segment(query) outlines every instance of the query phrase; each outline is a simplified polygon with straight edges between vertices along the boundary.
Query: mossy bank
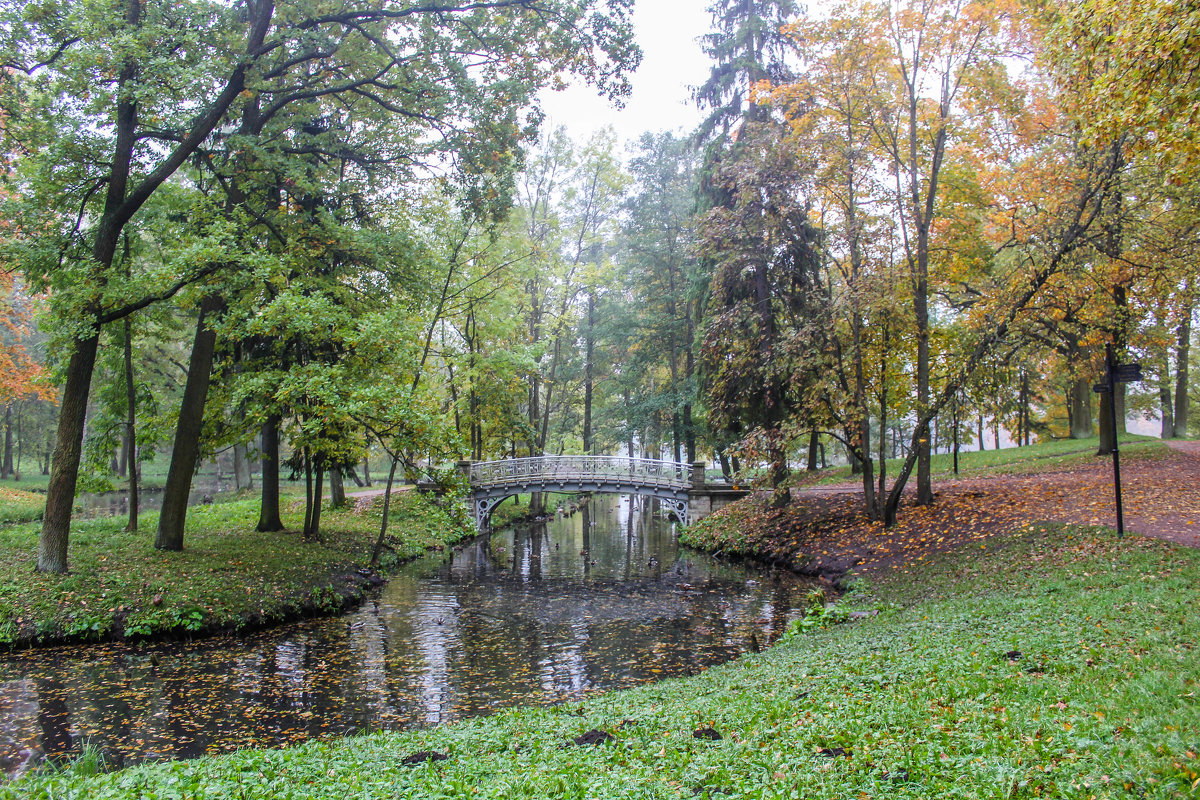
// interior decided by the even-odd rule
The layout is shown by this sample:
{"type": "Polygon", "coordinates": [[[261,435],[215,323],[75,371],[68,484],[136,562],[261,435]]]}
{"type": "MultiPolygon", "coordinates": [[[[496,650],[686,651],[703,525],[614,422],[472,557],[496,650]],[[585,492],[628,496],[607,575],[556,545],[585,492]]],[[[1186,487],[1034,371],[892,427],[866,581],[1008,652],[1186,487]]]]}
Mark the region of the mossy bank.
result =
{"type": "Polygon", "coordinates": [[[0,796],[46,798],[415,798],[476,797],[1033,798],[1191,798],[1200,784],[1199,615],[1195,614],[1200,553],[1145,539],[1118,540],[1106,529],[1036,526],[993,538],[982,545],[940,554],[852,593],[846,601],[879,613],[852,623],[812,627],[769,649],[697,675],[547,709],[521,709],[430,730],[321,740],[286,750],[259,750],[94,775],[95,759],[0,786],[0,796]]]}
{"type": "Polygon", "coordinates": [[[394,497],[386,547],[377,570],[369,564],[380,521],[380,504],[332,511],[325,516],[321,541],[305,542],[295,531],[301,526],[297,510],[284,511],[285,533],[256,533],[257,498],[191,508],[183,552],[163,552],[152,547],[157,513],[144,513],[140,532],[126,533],[123,517],[76,522],[72,528],[69,575],[38,574],[32,568],[38,533],[37,524],[0,526],[0,645],[13,647],[137,638],[158,638],[240,631],[314,615],[336,613],[357,604],[386,571],[431,549],[445,547],[474,533],[464,514],[451,515],[423,495],[408,491],[394,497]]]}

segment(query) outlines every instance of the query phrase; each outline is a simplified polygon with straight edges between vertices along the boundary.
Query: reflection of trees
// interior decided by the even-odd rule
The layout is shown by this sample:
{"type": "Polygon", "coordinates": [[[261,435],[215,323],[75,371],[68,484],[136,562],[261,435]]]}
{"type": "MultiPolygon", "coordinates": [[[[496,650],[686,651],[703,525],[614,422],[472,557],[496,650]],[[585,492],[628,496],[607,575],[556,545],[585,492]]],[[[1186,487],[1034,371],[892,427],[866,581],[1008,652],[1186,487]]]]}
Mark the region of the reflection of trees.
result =
{"type": "Polygon", "coordinates": [[[67,753],[74,743],[72,733],[87,733],[95,743],[136,760],[174,757],[215,749],[281,744],[319,733],[444,721],[520,703],[546,702],[688,672],[741,654],[756,631],[761,643],[780,635],[802,586],[757,575],[760,585],[746,585],[746,570],[677,549],[672,526],[649,515],[648,503],[598,496],[582,513],[545,525],[525,526],[461,548],[450,565],[422,565],[393,579],[379,600],[347,618],[318,621],[229,642],[219,640],[138,648],[84,648],[65,656],[31,655],[12,661],[14,680],[0,684],[0,766],[10,770],[24,758],[22,747],[67,753]]]}
{"type": "Polygon", "coordinates": [[[38,722],[39,704],[35,683],[30,677],[0,683],[0,771],[4,774],[23,773],[34,766],[43,755],[38,740],[39,728],[38,722]]]}

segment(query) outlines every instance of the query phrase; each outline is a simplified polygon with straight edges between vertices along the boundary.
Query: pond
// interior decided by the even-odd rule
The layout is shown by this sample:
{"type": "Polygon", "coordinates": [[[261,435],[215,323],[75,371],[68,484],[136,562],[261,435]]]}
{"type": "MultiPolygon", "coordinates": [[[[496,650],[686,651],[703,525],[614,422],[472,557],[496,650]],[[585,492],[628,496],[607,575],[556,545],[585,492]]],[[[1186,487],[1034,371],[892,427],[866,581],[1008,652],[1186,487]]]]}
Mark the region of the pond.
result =
{"type": "MultiPolygon", "coordinates": [[[[129,510],[129,492],[123,488],[111,491],[96,493],[82,493],[77,496],[75,502],[76,511],[72,518],[79,519],[90,519],[102,517],[127,515],[129,510]]],[[[232,485],[209,481],[203,484],[194,483],[189,495],[188,506],[197,505],[213,502],[213,496],[220,492],[232,489],[232,485]]],[[[161,509],[165,493],[163,489],[142,487],[139,491],[138,511],[157,510],[161,509]]]]}
{"type": "Polygon", "coordinates": [[[286,626],[243,637],[135,645],[103,645],[11,653],[0,660],[0,771],[17,775],[46,759],[76,753],[88,742],[118,765],[288,744],[319,736],[439,724],[516,705],[557,703],[700,670],[774,642],[797,613],[813,584],[785,574],[725,563],[678,546],[673,525],[651,512],[649,500],[601,495],[576,514],[483,536],[446,554],[408,564],[378,595],[352,614],[286,626]]]}

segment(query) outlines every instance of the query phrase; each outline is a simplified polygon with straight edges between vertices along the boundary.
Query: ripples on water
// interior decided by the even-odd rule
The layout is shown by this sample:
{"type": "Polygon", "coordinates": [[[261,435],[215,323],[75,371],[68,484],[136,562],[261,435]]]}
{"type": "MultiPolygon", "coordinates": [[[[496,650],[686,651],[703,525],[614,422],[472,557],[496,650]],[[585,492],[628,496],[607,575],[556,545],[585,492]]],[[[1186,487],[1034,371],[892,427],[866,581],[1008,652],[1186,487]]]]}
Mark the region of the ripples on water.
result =
{"type": "Polygon", "coordinates": [[[701,670],[778,638],[811,585],[787,575],[762,573],[678,548],[673,525],[648,513],[649,500],[598,496],[578,515],[499,532],[457,549],[450,557],[417,561],[392,579],[380,595],[349,615],[292,625],[244,637],[131,646],[105,645],[14,653],[0,661],[0,770],[10,774],[24,771],[47,757],[76,753],[84,742],[100,747],[117,764],[187,757],[242,748],[277,746],[323,735],[436,724],[516,705],[553,703],[701,670]]]}

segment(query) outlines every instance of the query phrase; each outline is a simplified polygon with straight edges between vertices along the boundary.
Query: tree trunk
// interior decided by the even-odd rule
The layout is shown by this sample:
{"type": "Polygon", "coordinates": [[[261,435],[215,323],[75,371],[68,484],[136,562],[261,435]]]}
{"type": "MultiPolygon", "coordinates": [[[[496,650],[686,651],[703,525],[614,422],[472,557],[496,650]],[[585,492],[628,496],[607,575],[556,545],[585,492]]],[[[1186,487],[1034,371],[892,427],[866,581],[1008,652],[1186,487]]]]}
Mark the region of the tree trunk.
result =
{"type": "Polygon", "coordinates": [[[382,515],[379,534],[373,549],[370,564],[373,568],[377,565],[379,556],[383,546],[388,525],[392,488],[399,458],[393,457],[385,488],[382,515]]]}
{"type": "Polygon", "coordinates": [[[593,291],[589,291],[587,299],[587,333],[585,343],[584,405],[583,428],[583,453],[593,456],[593,432],[592,427],[593,401],[594,361],[594,334],[595,296],[593,291]]]}
{"type": "Polygon", "coordinates": [[[772,491],[770,506],[774,509],[780,509],[789,505],[791,498],[789,488],[786,484],[789,476],[789,470],[785,450],[780,446],[776,445],[771,448],[770,454],[771,460],[770,476],[772,491]]]}
{"type": "Polygon", "coordinates": [[[807,472],[816,472],[818,468],[818,454],[819,436],[818,431],[814,430],[810,432],[806,470],[807,472]]]}
{"type": "Polygon", "coordinates": [[[212,367],[216,343],[216,331],[205,324],[207,318],[221,308],[222,302],[213,295],[202,300],[186,382],[182,399],[155,544],[156,549],[176,551],[183,549],[184,530],[192,481],[199,455],[204,411],[210,384],[212,367]]]}
{"type": "MultiPolygon", "coordinates": [[[[1070,401],[1070,412],[1069,416],[1071,425],[1070,434],[1070,439],[1082,439],[1091,437],[1093,433],[1090,396],[1092,392],[1090,381],[1085,377],[1081,377],[1074,380],[1069,393],[1070,401]]],[[[1101,425],[1104,426],[1105,413],[1101,411],[1101,425]]]]}
{"type": "Polygon", "coordinates": [[[986,449],[985,435],[984,418],[981,411],[978,416],[977,425],[977,432],[980,452],[984,452],[986,449]]]}
{"type": "Polygon", "coordinates": [[[136,414],[137,408],[132,355],[132,322],[127,316],[124,321],[124,372],[127,410],[126,425],[126,446],[129,490],[127,531],[133,532],[138,530],[139,482],[138,457],[136,443],[136,414]]]}
{"type": "Polygon", "coordinates": [[[344,507],[347,503],[342,470],[336,466],[329,469],[331,508],[339,508],[344,507]]]}
{"type": "Polygon", "coordinates": [[[1161,425],[1160,430],[1160,439],[1170,439],[1175,437],[1174,411],[1169,360],[1168,353],[1164,350],[1159,361],[1159,392],[1161,425]]]}
{"type": "Polygon", "coordinates": [[[272,532],[284,530],[280,515],[279,500],[279,443],[278,428],[280,421],[279,415],[269,415],[261,428],[261,479],[262,483],[260,517],[256,530],[260,532],[272,532]]]}
{"type": "Polygon", "coordinates": [[[53,458],[49,460],[50,474],[42,528],[40,532],[36,567],[39,572],[64,573],[68,570],[67,553],[70,523],[77,481],[91,378],[95,363],[99,336],[94,334],[87,338],[76,341],[66,370],[66,381],[61,402],[53,458]]]}
{"type": "Polygon", "coordinates": [[[239,491],[253,488],[253,483],[247,453],[247,446],[240,442],[233,445],[233,470],[235,482],[235,488],[239,491]]]}
{"type": "Polygon", "coordinates": [[[363,467],[363,481],[365,486],[369,487],[373,485],[372,479],[370,473],[370,456],[369,453],[364,456],[363,467]]]}
{"type": "Polygon", "coordinates": [[[315,476],[313,482],[313,502],[311,514],[309,518],[309,527],[305,532],[303,537],[305,541],[319,541],[320,535],[320,524],[322,509],[322,500],[324,477],[324,469],[318,465],[315,470],[315,476]]]}
{"type": "Polygon", "coordinates": [[[1189,367],[1191,332],[1191,320],[1193,309],[1193,302],[1189,294],[1181,319],[1177,335],[1176,350],[1176,376],[1174,404],[1174,434],[1176,438],[1186,438],[1188,434],[1189,410],[1189,367]]]}
{"type": "Polygon", "coordinates": [[[6,408],[5,414],[4,433],[3,460],[0,463],[0,479],[8,478],[14,473],[13,460],[13,435],[12,406],[10,403],[6,408]]]}
{"type": "Polygon", "coordinates": [[[960,424],[960,408],[957,401],[952,405],[952,452],[953,474],[958,477],[959,474],[960,424]]]}

